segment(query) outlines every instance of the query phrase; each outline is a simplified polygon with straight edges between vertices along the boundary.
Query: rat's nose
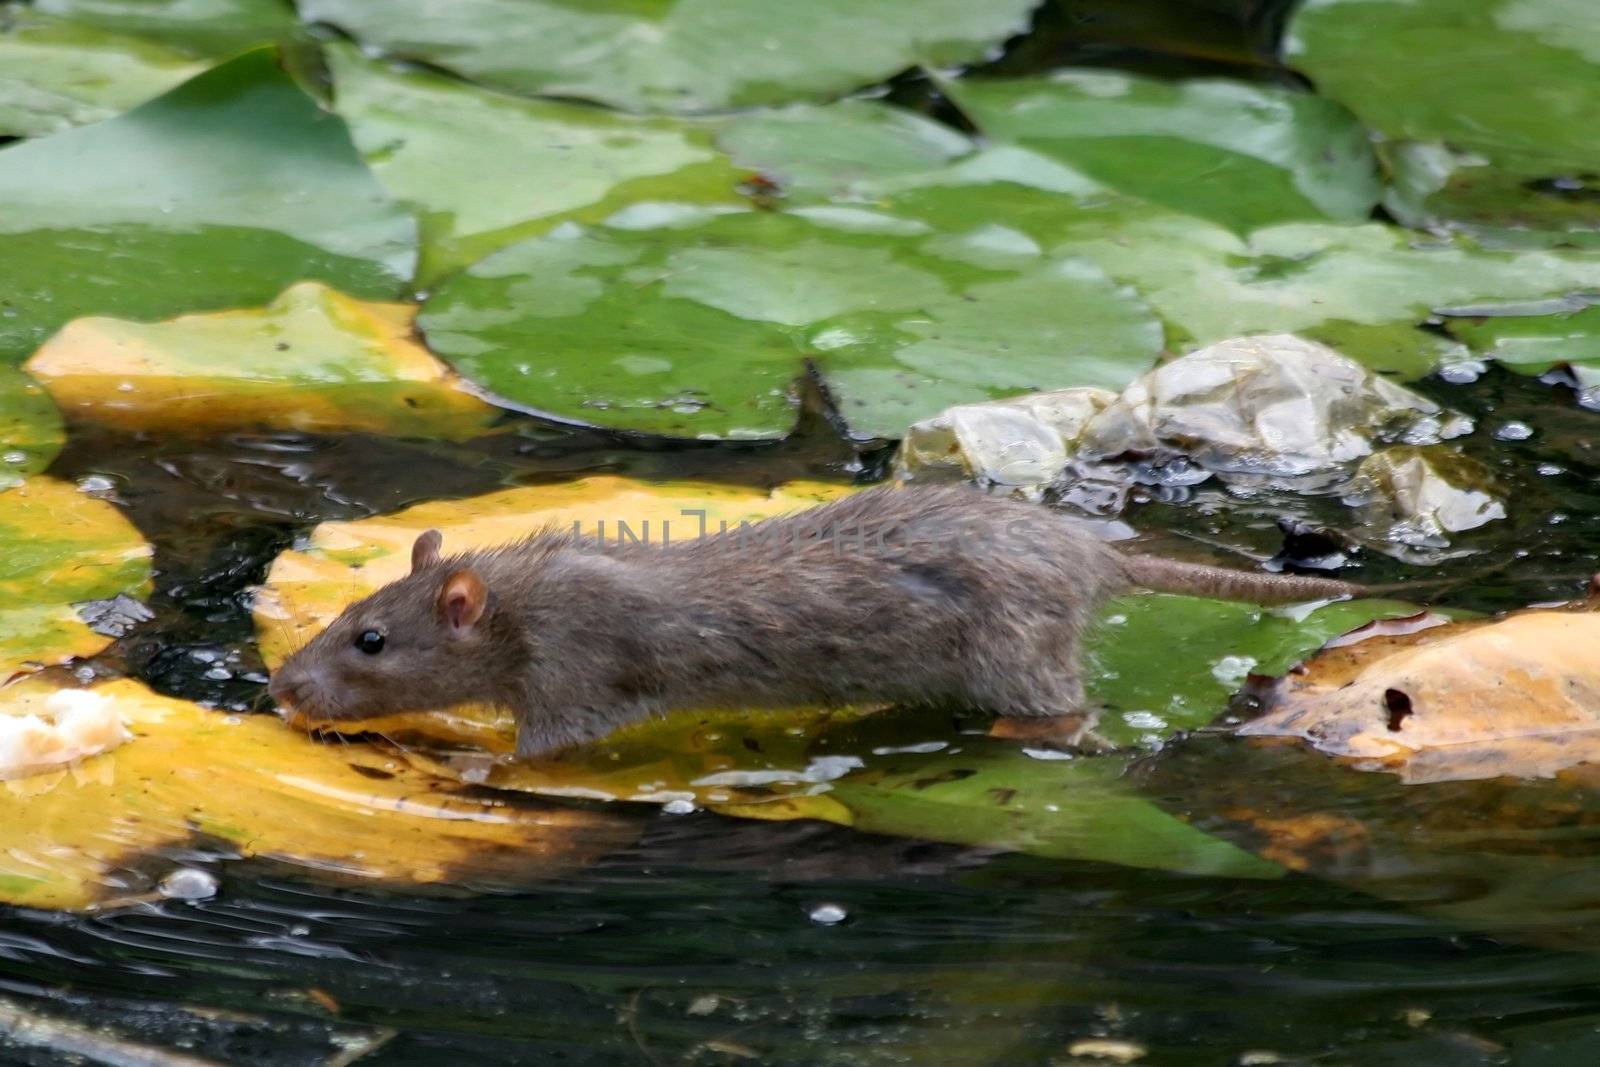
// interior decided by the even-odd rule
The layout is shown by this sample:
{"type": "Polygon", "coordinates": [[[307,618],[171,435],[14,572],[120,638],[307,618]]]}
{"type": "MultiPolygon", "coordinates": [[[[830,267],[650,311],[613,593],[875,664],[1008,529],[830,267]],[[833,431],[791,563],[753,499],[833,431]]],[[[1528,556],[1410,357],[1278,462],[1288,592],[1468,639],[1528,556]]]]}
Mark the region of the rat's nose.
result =
{"type": "Polygon", "coordinates": [[[304,680],[285,670],[281,669],[271,677],[268,688],[270,696],[278,705],[293,709],[302,698],[302,689],[304,680]]]}

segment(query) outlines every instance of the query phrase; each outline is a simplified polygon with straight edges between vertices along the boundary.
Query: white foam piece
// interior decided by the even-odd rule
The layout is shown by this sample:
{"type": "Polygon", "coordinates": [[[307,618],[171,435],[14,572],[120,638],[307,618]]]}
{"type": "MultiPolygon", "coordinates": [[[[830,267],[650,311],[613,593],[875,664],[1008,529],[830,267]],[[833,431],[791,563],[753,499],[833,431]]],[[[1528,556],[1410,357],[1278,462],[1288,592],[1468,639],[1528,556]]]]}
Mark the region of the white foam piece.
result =
{"type": "Polygon", "coordinates": [[[54,769],[118,747],[132,738],[110,698],[89,690],[63,690],[50,694],[43,702],[42,713],[0,714],[0,780],[23,777],[54,769]]]}

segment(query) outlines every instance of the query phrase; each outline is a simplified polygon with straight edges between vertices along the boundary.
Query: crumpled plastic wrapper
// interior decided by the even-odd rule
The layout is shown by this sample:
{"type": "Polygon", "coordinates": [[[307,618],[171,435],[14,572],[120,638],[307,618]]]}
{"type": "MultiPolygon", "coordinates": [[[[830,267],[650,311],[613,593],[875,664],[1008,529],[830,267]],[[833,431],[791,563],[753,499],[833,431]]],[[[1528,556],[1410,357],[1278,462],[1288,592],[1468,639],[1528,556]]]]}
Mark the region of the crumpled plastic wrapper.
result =
{"type": "Polygon", "coordinates": [[[1378,376],[1329,347],[1288,334],[1228,339],[1157,367],[1130,385],[1117,400],[1088,423],[1078,444],[1079,455],[1089,459],[1178,454],[1215,473],[1289,477],[1309,475],[1361,459],[1383,443],[1429,444],[1471,432],[1471,420],[1378,376]]]}
{"type": "Polygon", "coordinates": [[[1494,494],[1491,473],[1480,464],[1443,447],[1398,446],[1379,451],[1363,460],[1347,488],[1345,501],[1357,509],[1363,538],[1423,549],[1447,548],[1450,534],[1474,529],[1506,516],[1505,506],[1494,494]]]}
{"type": "Polygon", "coordinates": [[[1220,341],[1149,371],[1118,395],[1094,388],[1067,389],[954,407],[911,426],[896,457],[896,475],[906,481],[971,481],[1038,499],[1047,487],[1076,509],[1107,517],[1117,515],[1138,485],[1182,489],[1217,476],[1234,488],[1273,486],[1304,493],[1338,494],[1357,509],[1355,539],[1401,558],[1426,558],[1449,545],[1449,536],[1506,516],[1488,473],[1440,444],[1472,430],[1472,420],[1373,373],[1330,347],[1285,333],[1220,341]]]}
{"type": "MultiPolygon", "coordinates": [[[[112,701],[100,694],[83,690],[60,690],[39,699],[36,708],[23,714],[0,714],[0,781],[42,773],[115,748],[131,739],[112,701]]],[[[35,702],[24,701],[24,708],[35,702]]]]}
{"type": "Polygon", "coordinates": [[[1062,473],[1087,422],[1118,399],[1116,394],[1100,388],[1083,387],[1031,394],[991,402],[955,406],[909,427],[895,460],[896,476],[903,480],[932,481],[974,481],[986,487],[1011,490],[1024,495],[1035,495],[1062,473]]]}

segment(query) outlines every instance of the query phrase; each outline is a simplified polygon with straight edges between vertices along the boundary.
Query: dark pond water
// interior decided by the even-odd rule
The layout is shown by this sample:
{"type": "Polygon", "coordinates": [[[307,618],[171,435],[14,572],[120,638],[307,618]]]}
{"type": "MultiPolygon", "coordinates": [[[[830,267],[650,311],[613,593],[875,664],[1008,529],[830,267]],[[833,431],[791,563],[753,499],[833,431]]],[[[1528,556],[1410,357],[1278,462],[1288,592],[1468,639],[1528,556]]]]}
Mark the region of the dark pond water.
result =
{"type": "MultiPolygon", "coordinates": [[[[647,811],[637,843],[591,867],[515,893],[412,896],[311,885],[290,872],[194,852],[180,857],[221,877],[218,896],[87,917],[9,910],[0,915],[0,998],[115,1028],[122,1036],[217,1062],[275,1064],[376,1063],[1014,1064],[1071,1062],[1074,1043],[1098,1037],[1137,1044],[1149,1063],[1580,1064],[1600,1059],[1600,890],[1590,889],[1596,835],[1582,817],[1542,829],[1561,838],[1565,863],[1517,867],[1534,842],[1452,836],[1452,862],[1431,868],[1408,857],[1382,879],[1290,877],[1257,883],[1054,861],[869,836],[808,823],[772,824],[647,811]]],[[[111,653],[132,672],[171,694],[247,711],[264,703],[245,595],[275,553],[311,523],[387,511],[414,501],[608,469],[761,483],[801,474],[872,478],[883,457],[858,457],[819,422],[780,446],[667,448],[532,424],[470,446],[404,445],[360,438],[239,438],[194,446],[112,437],[79,426],[53,474],[101,478],[157,548],[156,616],[111,653]]],[[[1423,388],[1478,417],[1484,430],[1522,421],[1535,432],[1514,442],[1480,431],[1467,445],[1512,488],[1512,517],[1465,540],[1478,552],[1429,571],[1467,576],[1513,550],[1526,553],[1519,567],[1449,590],[1450,603],[1487,610],[1569,595],[1600,553],[1600,530],[1578,517],[1600,513],[1598,424],[1563,388],[1493,372],[1469,386],[1427,382],[1423,388]]],[[[1174,811],[1224,810],[1219,796],[1270,779],[1254,804],[1368,817],[1400,794],[1388,778],[1337,773],[1317,758],[1241,754],[1220,738],[1190,738],[1143,767],[1149,790],[1174,811]]],[[[1278,549],[1282,515],[1325,524],[1337,513],[1287,496],[1238,499],[1204,489],[1138,505],[1133,520],[1260,558],[1278,549]]],[[[1354,575],[1384,581],[1418,571],[1358,554],[1354,575]]],[[[1516,800],[1482,785],[1462,790],[1462,811],[1516,800]]],[[[54,1063],[54,1054],[5,1047],[0,1063],[54,1063]]]]}

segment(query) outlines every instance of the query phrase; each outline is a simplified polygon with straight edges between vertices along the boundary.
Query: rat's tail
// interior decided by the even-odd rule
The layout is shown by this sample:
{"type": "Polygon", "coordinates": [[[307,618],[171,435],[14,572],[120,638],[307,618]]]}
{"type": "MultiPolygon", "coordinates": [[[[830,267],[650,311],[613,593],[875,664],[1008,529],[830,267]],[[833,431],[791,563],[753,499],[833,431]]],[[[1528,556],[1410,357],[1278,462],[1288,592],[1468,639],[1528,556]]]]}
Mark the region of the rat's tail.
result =
{"type": "Polygon", "coordinates": [[[1266,603],[1282,603],[1370,595],[1369,589],[1355,583],[1316,577],[1256,573],[1140,555],[1129,555],[1122,558],[1123,570],[1131,584],[1154,591],[1186,594],[1222,599],[1266,603]]]}

